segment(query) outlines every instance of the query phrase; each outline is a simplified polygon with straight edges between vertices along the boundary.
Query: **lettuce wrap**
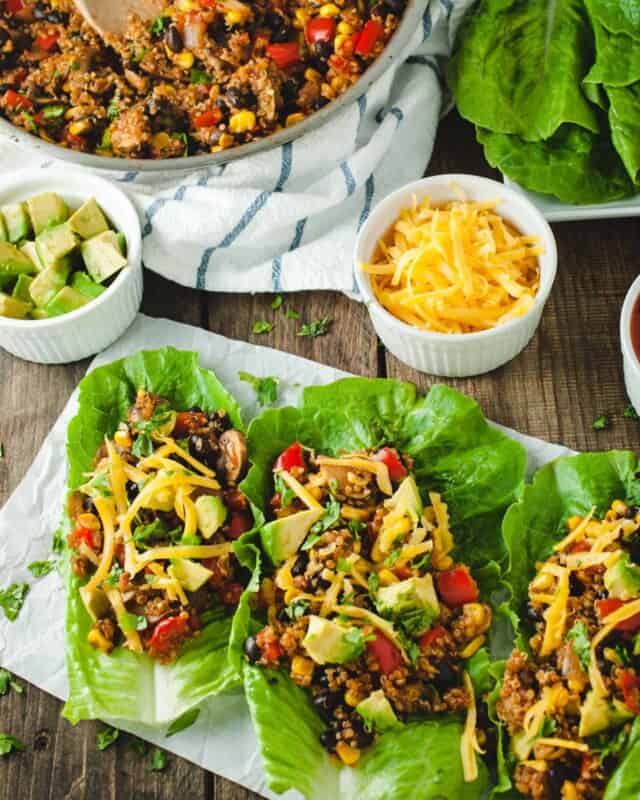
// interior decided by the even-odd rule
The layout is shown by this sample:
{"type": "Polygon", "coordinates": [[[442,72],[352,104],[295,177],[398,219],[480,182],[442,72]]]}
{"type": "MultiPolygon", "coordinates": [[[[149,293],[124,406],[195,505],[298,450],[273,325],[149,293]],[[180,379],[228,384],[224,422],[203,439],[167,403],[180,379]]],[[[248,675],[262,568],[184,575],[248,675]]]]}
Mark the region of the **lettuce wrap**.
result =
{"type": "MultiPolygon", "coordinates": [[[[484,597],[496,608],[505,600],[500,586],[498,564],[507,556],[499,525],[506,506],[518,496],[523,484],[526,454],[522,447],[486,422],[476,402],[444,386],[434,386],[426,397],[420,396],[413,385],[392,380],[348,378],[326,386],[306,388],[299,406],[266,411],[249,425],[248,437],[252,466],[241,488],[257,509],[264,508],[273,491],[272,465],[277,456],[295,441],[330,456],[388,445],[413,458],[413,473],[422,492],[438,491],[448,505],[458,554],[473,570],[484,597]]],[[[489,773],[480,758],[477,780],[465,784],[459,748],[463,720],[453,716],[416,720],[381,735],[355,768],[337,767],[318,740],[324,726],[305,691],[298,687],[284,671],[260,669],[245,662],[241,648],[247,635],[260,627],[246,605],[237,615],[232,644],[239,664],[244,662],[244,689],[258,736],[269,788],[279,793],[294,788],[308,798],[369,798],[414,796],[420,798],[478,798],[486,792],[489,773]]],[[[476,691],[486,691],[489,656],[483,648],[467,665],[476,691]]],[[[494,657],[504,657],[511,640],[505,635],[499,609],[490,641],[494,657]]],[[[248,550],[259,542],[258,534],[247,534],[240,545],[248,550]]],[[[265,571],[270,568],[265,554],[265,571]]]]}
{"type": "MultiPolygon", "coordinates": [[[[621,500],[630,506],[640,502],[639,464],[635,455],[625,451],[612,451],[605,453],[590,453],[561,458],[541,468],[524,491],[522,497],[506,513],[503,525],[504,538],[509,554],[509,565],[505,578],[511,590],[512,619],[515,627],[522,620],[517,631],[517,648],[524,653],[529,651],[528,639],[534,631],[527,612],[528,587],[537,570],[537,566],[551,555],[555,545],[567,535],[567,519],[588,516],[593,509],[593,519],[600,519],[615,500],[621,500]]],[[[636,718],[628,734],[622,729],[608,729],[591,741],[594,753],[610,753],[620,760],[609,780],[604,796],[605,800],[619,800],[637,796],[640,784],[637,762],[640,732],[640,719],[636,718]]],[[[493,668],[497,683],[490,697],[490,713],[499,730],[498,781],[493,794],[501,797],[516,798],[521,796],[515,788],[511,777],[516,759],[511,753],[506,728],[496,719],[495,708],[501,688],[502,666],[496,663],[493,668]]]]}
{"type": "MultiPolygon", "coordinates": [[[[64,572],[67,588],[66,657],[70,695],[62,713],[72,722],[95,718],[133,721],[153,725],[165,724],[214,694],[241,689],[241,675],[227,653],[233,619],[221,607],[211,613],[199,636],[186,643],[174,663],[162,664],[146,655],[118,647],[108,654],[93,648],[87,641],[91,620],[79,595],[82,582],[70,569],[72,550],[64,544],[72,522],[66,509],[57,540],[64,549],[64,572]]],[[[70,493],[82,484],[91,470],[95,454],[105,437],[113,434],[140,388],[157,393],[181,410],[197,406],[207,413],[225,408],[234,427],[242,428],[239,405],[212,372],[199,367],[197,354],[168,348],[141,352],[95,369],[82,380],[79,387],[78,410],[68,428],[67,453],[69,468],[68,486],[70,493]]]]}

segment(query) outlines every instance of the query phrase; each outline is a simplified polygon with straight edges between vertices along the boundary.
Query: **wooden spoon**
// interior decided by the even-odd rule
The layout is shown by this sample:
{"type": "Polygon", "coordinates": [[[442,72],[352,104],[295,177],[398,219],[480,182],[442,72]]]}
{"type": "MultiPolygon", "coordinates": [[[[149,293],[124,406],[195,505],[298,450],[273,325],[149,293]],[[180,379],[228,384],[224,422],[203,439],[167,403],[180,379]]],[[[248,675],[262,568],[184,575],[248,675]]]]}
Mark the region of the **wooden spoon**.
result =
{"type": "Polygon", "coordinates": [[[165,0],[108,0],[74,0],[77,11],[84,16],[88,23],[102,36],[110,33],[120,35],[126,31],[127,21],[130,14],[135,13],[143,20],[152,19],[159,15],[166,4],[165,0]]]}

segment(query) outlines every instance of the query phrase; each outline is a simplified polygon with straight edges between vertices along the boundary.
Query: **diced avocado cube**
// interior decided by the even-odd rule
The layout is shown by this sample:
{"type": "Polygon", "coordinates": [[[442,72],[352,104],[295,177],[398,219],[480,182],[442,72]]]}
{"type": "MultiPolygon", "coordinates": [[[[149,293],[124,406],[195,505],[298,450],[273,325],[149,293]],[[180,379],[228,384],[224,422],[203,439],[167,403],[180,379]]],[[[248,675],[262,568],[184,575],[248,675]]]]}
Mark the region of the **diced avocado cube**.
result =
{"type": "Polygon", "coordinates": [[[72,230],[81,238],[85,240],[89,239],[109,229],[108,223],[96,200],[92,197],[83,204],[78,210],[73,213],[69,219],[69,224],[72,230]]]}
{"type": "Polygon", "coordinates": [[[220,528],[225,521],[227,516],[227,510],[220,496],[202,495],[195,500],[198,528],[203,538],[208,539],[220,528]]]}
{"type": "Polygon", "coordinates": [[[52,267],[57,263],[65,256],[72,252],[77,247],[77,241],[67,222],[55,227],[46,229],[37,236],[36,241],[37,250],[41,260],[45,267],[52,267]]]}
{"type": "Polygon", "coordinates": [[[306,635],[302,642],[303,646],[313,661],[319,664],[332,663],[342,663],[356,659],[363,653],[365,644],[364,635],[359,627],[351,626],[344,626],[334,621],[311,614],[306,635]]]}
{"type": "Polygon", "coordinates": [[[32,308],[33,307],[31,303],[26,303],[18,299],[12,297],[4,293],[0,292],[0,316],[8,317],[16,319],[25,319],[32,308]]]}
{"type": "Polygon", "coordinates": [[[36,271],[40,272],[45,268],[38,253],[35,241],[26,240],[20,247],[21,252],[28,257],[34,266],[36,271]]]}
{"type": "Polygon", "coordinates": [[[29,198],[26,203],[34,232],[36,236],[46,229],[52,227],[59,225],[67,220],[69,215],[69,210],[64,200],[57,194],[52,192],[48,192],[29,198]]]}
{"type": "Polygon", "coordinates": [[[88,273],[96,282],[101,283],[123,268],[127,264],[127,260],[121,253],[116,233],[109,230],[81,243],[81,249],[82,257],[88,273]]]}
{"type": "Polygon", "coordinates": [[[423,510],[423,504],[415,480],[412,476],[408,476],[403,480],[387,503],[388,508],[393,510],[396,514],[405,513],[421,515],[423,510]]]}
{"type": "Polygon", "coordinates": [[[33,278],[22,273],[18,278],[16,283],[13,289],[12,296],[14,298],[30,304],[32,303],[29,287],[33,281],[33,278]]]}
{"type": "Polygon", "coordinates": [[[356,706],[356,711],[362,718],[367,729],[381,733],[402,725],[398,719],[390,702],[387,698],[382,688],[373,692],[356,706]]]}
{"type": "Polygon", "coordinates": [[[628,601],[640,595],[640,567],[630,562],[630,558],[628,553],[624,552],[616,561],[615,563],[606,570],[604,577],[604,585],[611,597],[624,601],[628,601]]]}
{"type": "Polygon", "coordinates": [[[405,630],[413,636],[419,636],[431,627],[434,620],[438,617],[440,609],[431,574],[427,574],[422,577],[414,577],[380,588],[377,593],[375,602],[378,612],[384,617],[391,619],[395,622],[401,622],[405,630]]]}
{"type": "Polygon", "coordinates": [[[49,317],[48,313],[44,309],[40,308],[33,308],[29,314],[29,318],[34,319],[48,319],[49,317]]]}
{"type": "Polygon", "coordinates": [[[5,205],[0,210],[3,216],[8,240],[13,243],[19,242],[21,240],[27,238],[30,232],[30,221],[24,203],[19,202],[5,205]]]}
{"type": "Polygon", "coordinates": [[[90,298],[70,286],[65,286],[45,305],[44,309],[50,317],[59,316],[75,310],[85,305],[90,302],[90,298]]]}
{"type": "Polygon", "coordinates": [[[579,737],[586,737],[595,735],[609,728],[619,726],[635,715],[620,701],[615,699],[610,703],[608,698],[599,695],[595,690],[590,690],[580,708],[579,737]]]}
{"type": "Polygon", "coordinates": [[[78,271],[72,274],[71,286],[85,295],[90,298],[96,298],[106,290],[106,288],[95,282],[84,272],[78,271]]]}
{"type": "Polygon", "coordinates": [[[51,267],[44,270],[35,277],[30,287],[31,298],[37,307],[45,307],[65,285],[69,273],[61,272],[55,268],[51,267]]]}
{"type": "Polygon", "coordinates": [[[4,241],[0,241],[0,274],[7,276],[17,277],[20,274],[32,274],[36,272],[36,268],[28,257],[19,249],[13,245],[4,241]]]}
{"type": "Polygon", "coordinates": [[[262,546],[274,565],[280,564],[299,549],[306,538],[310,529],[324,514],[324,508],[301,511],[267,523],[260,531],[262,546]]]}
{"type": "Polygon", "coordinates": [[[8,236],[7,231],[3,216],[0,212],[0,241],[8,241],[8,236]]]}
{"type": "Polygon", "coordinates": [[[172,560],[172,571],[174,576],[187,591],[194,592],[201,588],[209,579],[213,575],[212,571],[206,568],[201,564],[186,558],[178,558],[172,560]]]}

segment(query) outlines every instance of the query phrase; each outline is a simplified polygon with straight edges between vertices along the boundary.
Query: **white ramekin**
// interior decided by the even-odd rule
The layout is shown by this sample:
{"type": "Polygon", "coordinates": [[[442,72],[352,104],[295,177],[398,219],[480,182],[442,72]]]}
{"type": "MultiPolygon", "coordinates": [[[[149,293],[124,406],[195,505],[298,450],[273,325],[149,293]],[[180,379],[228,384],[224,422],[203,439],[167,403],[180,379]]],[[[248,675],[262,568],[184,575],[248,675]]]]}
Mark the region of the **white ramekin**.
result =
{"type": "Polygon", "coordinates": [[[451,174],[428,177],[407,185],[388,196],[376,206],[358,235],[354,254],[356,278],[376,331],[383,343],[398,359],[417,370],[445,377],[461,377],[486,373],[508,362],[524,349],[538,327],[543,309],[555,279],[557,264],[557,250],[553,233],[541,213],[521,194],[495,181],[474,175],[451,174]],[[371,260],[378,241],[392,226],[403,209],[412,205],[414,197],[420,200],[428,195],[436,205],[464,197],[473,201],[500,200],[496,211],[523,233],[538,236],[545,253],[539,257],[541,272],[540,286],[532,309],[526,314],[487,331],[465,334],[444,334],[422,330],[401,321],[386,310],[375,297],[368,275],[360,269],[360,264],[371,260]]]}
{"type": "Polygon", "coordinates": [[[0,205],[25,200],[30,196],[49,191],[57,192],[70,206],[78,207],[86,200],[94,196],[114,227],[126,236],[128,262],[105,292],[82,307],[65,315],[43,320],[17,320],[0,316],[0,347],[21,358],[40,363],[66,363],[76,361],[101,351],[113,342],[129,327],[136,315],[142,298],[141,232],[137,212],[125,194],[110,182],[89,173],[68,169],[31,169],[12,173],[0,181],[0,205]]]}
{"type": "Polygon", "coordinates": [[[631,319],[633,309],[640,297],[640,277],[639,275],[631,285],[626,295],[621,312],[620,323],[620,335],[625,383],[627,394],[636,411],[640,415],[640,360],[634,351],[631,338],[631,319]]]}

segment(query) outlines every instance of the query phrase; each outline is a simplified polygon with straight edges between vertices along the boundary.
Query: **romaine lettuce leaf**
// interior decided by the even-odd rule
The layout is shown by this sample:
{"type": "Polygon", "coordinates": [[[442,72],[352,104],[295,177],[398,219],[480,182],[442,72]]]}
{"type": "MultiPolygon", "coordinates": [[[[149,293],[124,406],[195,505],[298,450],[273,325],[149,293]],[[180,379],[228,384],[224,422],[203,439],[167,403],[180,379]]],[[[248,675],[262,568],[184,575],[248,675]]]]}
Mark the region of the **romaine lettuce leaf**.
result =
{"type": "Polygon", "coordinates": [[[462,725],[456,720],[431,720],[409,724],[381,736],[374,747],[363,756],[356,769],[341,768],[331,761],[317,739],[325,726],[313,709],[307,694],[282,673],[246,666],[245,689],[248,703],[261,746],[270,790],[280,793],[295,788],[308,800],[346,800],[357,797],[363,800],[412,797],[418,800],[442,800],[449,797],[458,800],[474,800],[483,796],[487,786],[487,771],[482,761],[478,760],[479,778],[472,784],[464,783],[459,753],[462,725]]]}
{"type": "Polygon", "coordinates": [[[526,142],[518,137],[493,132],[483,129],[477,129],[477,140],[483,144],[486,159],[493,166],[499,169],[510,178],[530,190],[554,195],[564,202],[575,204],[589,204],[610,202],[635,195],[635,188],[609,138],[595,136],[586,130],[565,124],[548,141],[526,142]]]}
{"type": "MultiPolygon", "coordinates": [[[[624,164],[628,173],[636,184],[640,184],[640,79],[636,83],[625,87],[606,87],[606,92],[610,102],[609,117],[612,141],[624,164]]],[[[636,48],[640,52],[640,42],[636,48]]]]}
{"type": "MultiPolygon", "coordinates": [[[[252,467],[241,488],[258,508],[265,505],[273,490],[272,466],[279,453],[296,440],[326,455],[389,444],[412,456],[418,484],[422,491],[439,490],[448,504],[459,558],[476,567],[483,596],[502,604],[507,594],[501,582],[498,563],[506,554],[500,528],[505,507],[521,494],[527,455],[520,445],[486,422],[476,402],[443,385],[433,386],[426,398],[418,395],[413,385],[393,380],[349,378],[324,386],[306,388],[299,408],[269,409],[251,422],[248,433],[252,467]]],[[[294,787],[310,798],[360,797],[369,800],[385,797],[478,798],[486,788],[486,771],[480,764],[480,778],[472,784],[463,784],[460,757],[460,722],[452,717],[416,723],[382,736],[362,758],[357,769],[340,771],[332,765],[317,738],[325,726],[311,706],[308,694],[294,685],[287,675],[246,666],[245,690],[257,732],[271,789],[281,792],[294,787]]],[[[501,620],[494,642],[501,657],[510,645],[510,632],[501,620]]],[[[239,628],[235,633],[235,647],[243,646],[239,628]]],[[[476,663],[477,680],[485,667],[476,663]]]]}
{"type": "Polygon", "coordinates": [[[600,131],[597,115],[581,89],[581,82],[593,61],[593,32],[582,0],[481,0],[467,17],[457,37],[457,46],[448,68],[448,77],[460,114],[478,126],[502,134],[514,134],[528,141],[548,140],[564,123],[571,123],[593,133],[600,131]]]}
{"type": "MultiPolygon", "coordinates": [[[[72,722],[93,718],[131,720],[153,725],[167,723],[209,696],[241,688],[241,676],[238,663],[230,660],[228,646],[232,631],[232,620],[222,612],[204,627],[200,636],[186,643],[176,663],[164,666],[144,655],[138,655],[119,647],[108,656],[96,650],[86,640],[91,623],[78,593],[78,579],[74,577],[67,564],[67,665],[69,681],[69,697],[63,713],[72,722]]],[[[198,367],[198,355],[168,347],[159,350],[142,352],[96,369],[81,381],[79,389],[79,409],[68,429],[67,450],[69,465],[69,488],[74,488],[84,482],[86,473],[90,471],[95,453],[106,434],[112,434],[134,399],[137,389],[142,387],[160,394],[182,409],[198,406],[207,412],[225,408],[233,424],[241,429],[242,422],[238,405],[212,372],[198,367]]],[[[71,527],[66,513],[62,525],[63,534],[71,527]]]]}

